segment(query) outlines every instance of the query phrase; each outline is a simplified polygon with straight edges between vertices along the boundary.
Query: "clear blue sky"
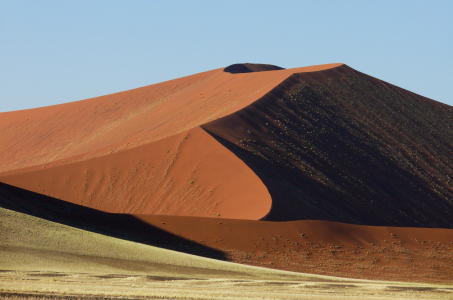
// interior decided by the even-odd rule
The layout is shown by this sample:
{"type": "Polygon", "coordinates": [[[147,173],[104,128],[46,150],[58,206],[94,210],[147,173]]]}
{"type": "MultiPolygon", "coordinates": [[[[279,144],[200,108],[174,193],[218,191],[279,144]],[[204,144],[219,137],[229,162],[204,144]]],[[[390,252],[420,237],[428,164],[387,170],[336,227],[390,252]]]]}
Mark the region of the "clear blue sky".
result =
{"type": "Polygon", "coordinates": [[[1,0],[0,5],[0,112],[37,107],[85,99],[156,83],[241,62],[267,63],[289,68],[336,62],[343,62],[355,69],[438,101],[453,105],[453,1],[268,1],[116,1],[112,0],[104,1],[37,1],[1,0]]]}

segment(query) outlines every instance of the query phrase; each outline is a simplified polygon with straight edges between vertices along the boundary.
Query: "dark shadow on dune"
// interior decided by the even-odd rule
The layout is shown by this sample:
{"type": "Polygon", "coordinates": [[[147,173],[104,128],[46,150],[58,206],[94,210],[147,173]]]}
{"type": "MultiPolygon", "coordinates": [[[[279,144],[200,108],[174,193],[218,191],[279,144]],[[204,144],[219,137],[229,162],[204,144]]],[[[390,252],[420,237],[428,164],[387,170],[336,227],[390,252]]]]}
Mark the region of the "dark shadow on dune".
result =
{"type": "Polygon", "coordinates": [[[242,160],[257,174],[269,190],[273,202],[271,211],[264,219],[271,221],[283,221],[313,219],[365,225],[443,228],[453,228],[453,128],[449,125],[453,119],[453,108],[406,91],[358,72],[346,66],[319,72],[294,74],[258,101],[235,113],[203,125],[204,129],[242,160]]]}
{"type": "MultiPolygon", "coordinates": [[[[382,180],[387,174],[386,181],[379,184],[381,188],[379,198],[374,195],[366,197],[363,192],[347,195],[323,184],[304,173],[286,166],[272,163],[265,159],[251,153],[218,136],[212,135],[215,139],[232,152],[252,169],[266,186],[272,198],[272,207],[269,213],[262,220],[271,221],[320,220],[361,225],[403,227],[438,228],[453,228],[453,207],[443,201],[431,201],[435,195],[416,178],[401,170],[386,173],[375,173],[376,177],[368,180],[382,180]],[[394,194],[390,191],[395,188],[388,183],[393,182],[400,182],[399,187],[408,189],[405,193],[409,194],[420,193],[429,201],[419,201],[422,197],[406,199],[399,194],[394,194]],[[415,190],[410,187],[420,187],[415,190]]],[[[366,193],[374,188],[363,188],[366,193]]],[[[326,172],[334,172],[335,170],[326,168],[326,172]]],[[[341,185],[341,179],[336,182],[341,185]]]]}
{"type": "Polygon", "coordinates": [[[281,70],[285,69],[274,65],[262,64],[240,63],[238,64],[234,64],[229,66],[224,69],[224,72],[227,72],[233,74],[245,73],[256,72],[270,71],[277,70],[281,70]]]}
{"type": "Polygon", "coordinates": [[[44,219],[50,221],[97,233],[113,237],[158,247],[186,253],[226,261],[227,259],[223,253],[214,249],[201,245],[192,242],[176,236],[139,220],[132,215],[108,213],[74,204],[26,190],[0,182],[0,207],[44,219]]]}

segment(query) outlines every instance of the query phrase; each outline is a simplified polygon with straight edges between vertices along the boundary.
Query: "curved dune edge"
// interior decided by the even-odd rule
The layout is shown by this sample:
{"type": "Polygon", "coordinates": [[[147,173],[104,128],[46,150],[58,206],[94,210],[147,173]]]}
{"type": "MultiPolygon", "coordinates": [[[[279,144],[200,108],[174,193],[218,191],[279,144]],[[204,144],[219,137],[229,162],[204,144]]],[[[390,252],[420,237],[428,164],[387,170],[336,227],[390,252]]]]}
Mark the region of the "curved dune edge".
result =
{"type": "Polygon", "coordinates": [[[1,182],[59,199],[93,208],[107,212],[189,216],[217,217],[255,220],[264,217],[270,210],[272,202],[266,187],[250,168],[203,130],[199,127],[152,143],[104,156],[54,167],[52,163],[13,172],[3,173],[0,177],[1,182]]]}
{"type": "Polygon", "coordinates": [[[247,106],[263,96],[295,72],[312,72],[335,67],[342,64],[332,64],[276,71],[241,74],[224,73],[222,68],[136,89],[90,99],[52,106],[19,111],[0,113],[0,172],[8,171],[43,164],[51,161],[65,163],[70,157],[74,161],[105,155],[122,150],[131,148],[171,136],[232,113],[247,106]]]}

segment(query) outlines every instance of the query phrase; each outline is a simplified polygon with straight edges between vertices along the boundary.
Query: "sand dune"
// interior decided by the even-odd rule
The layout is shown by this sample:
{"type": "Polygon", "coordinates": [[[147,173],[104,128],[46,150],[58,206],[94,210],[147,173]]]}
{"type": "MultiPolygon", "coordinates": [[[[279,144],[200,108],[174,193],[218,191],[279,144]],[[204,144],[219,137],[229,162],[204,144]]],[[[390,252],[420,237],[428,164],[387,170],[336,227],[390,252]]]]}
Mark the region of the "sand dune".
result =
{"type": "Polygon", "coordinates": [[[231,66],[124,92],[66,104],[0,114],[0,206],[37,217],[113,237],[184,252],[253,265],[293,271],[361,278],[451,283],[452,236],[453,220],[453,129],[450,125],[453,115],[453,108],[404,90],[359,72],[343,64],[333,64],[291,69],[259,64],[237,64],[231,66]]]}
{"type": "MultiPolygon", "coordinates": [[[[0,243],[5,246],[1,250],[4,258],[13,257],[2,262],[3,268],[21,270],[39,270],[41,265],[49,265],[42,270],[66,272],[64,266],[54,269],[66,254],[71,262],[80,260],[80,273],[90,261],[85,255],[96,256],[95,263],[106,263],[109,268],[113,266],[130,265],[124,272],[137,273],[159,273],[159,266],[139,267],[133,258],[139,256],[141,252],[134,254],[134,247],[154,246],[165,249],[261,267],[314,274],[366,279],[452,284],[452,267],[450,262],[453,258],[452,229],[407,228],[391,227],[362,226],[322,221],[307,221],[277,222],[194,217],[114,214],[102,212],[0,183],[0,207],[7,209],[6,217],[2,216],[3,227],[0,243]],[[130,249],[104,252],[105,243],[119,244],[119,239],[131,241],[137,245],[130,249]],[[58,251],[49,258],[42,254],[38,255],[33,249],[40,251],[58,251]],[[37,265],[23,262],[38,260],[42,262],[37,265]],[[20,253],[25,259],[18,259],[20,253]],[[73,227],[81,229],[73,231],[73,227]],[[112,261],[104,260],[111,257],[112,261]],[[34,217],[23,216],[27,214],[34,217]]],[[[88,268],[89,273],[97,269],[88,268]]]]}
{"type": "MultiPolygon", "coordinates": [[[[2,252],[1,269],[28,271],[67,272],[77,272],[127,274],[148,274],[152,273],[156,276],[176,276],[186,278],[194,277],[221,278],[232,276],[239,278],[259,278],[288,279],[299,280],[322,277],[245,266],[173,251],[114,238],[59,224],[9,210],[0,208],[0,213],[3,229],[1,233],[0,245],[2,252]]],[[[324,280],[330,280],[326,276],[324,280]]]]}
{"type": "MultiPolygon", "coordinates": [[[[42,119],[58,110],[80,111],[79,124],[68,124],[71,119],[60,117],[48,118],[49,122],[61,124],[61,129],[50,130],[45,126],[24,130],[28,133],[17,138],[4,132],[5,146],[23,154],[12,163],[26,165],[32,160],[39,165],[2,172],[0,176],[2,182],[61,199],[110,212],[257,219],[280,221],[314,219],[368,225],[432,227],[453,228],[453,167],[453,130],[448,125],[453,117],[452,108],[401,89],[358,72],[345,65],[335,64],[295,69],[266,71],[267,65],[245,65],[260,72],[230,74],[219,69],[127,92],[130,96],[117,110],[105,109],[94,118],[88,111],[94,106],[114,105],[122,93],[58,106],[6,114],[7,120],[22,114],[35,114],[42,119]],[[38,138],[43,145],[37,149],[29,144],[38,138]],[[100,132],[102,121],[110,126],[110,130],[100,132]],[[164,89],[166,100],[153,94],[164,89]]],[[[2,165],[7,167],[15,152],[3,150],[2,165]]],[[[8,127],[20,126],[12,121],[8,127]]]]}
{"type": "Polygon", "coordinates": [[[453,229],[366,226],[314,220],[279,222],[221,219],[163,216],[149,216],[137,215],[140,220],[173,234],[225,253],[230,261],[264,267],[299,272],[364,279],[438,283],[453,284],[453,266],[450,262],[453,258],[453,229]]]}
{"type": "Polygon", "coordinates": [[[268,213],[271,207],[271,199],[267,189],[258,177],[241,161],[202,129],[198,127],[155,142],[103,156],[57,166],[50,163],[13,172],[0,177],[0,181],[15,186],[63,200],[108,212],[125,213],[219,217],[238,219],[260,219],[268,213]]]}
{"type": "MultiPolygon", "coordinates": [[[[127,215],[106,213],[2,184],[0,188],[0,206],[7,209],[6,217],[2,215],[3,229],[0,239],[2,245],[3,269],[28,270],[40,270],[41,266],[48,265],[42,270],[65,272],[66,265],[54,270],[65,256],[68,261],[80,261],[79,273],[92,261],[86,255],[92,256],[96,264],[107,264],[104,272],[118,272],[110,267],[120,266],[126,269],[121,272],[159,274],[159,266],[142,267],[131,258],[141,256],[141,252],[134,253],[135,248],[150,246],[261,267],[314,274],[366,279],[452,284],[452,267],[450,262],[453,258],[452,229],[438,229],[362,226],[322,221],[304,221],[278,222],[173,216],[127,215]],[[101,246],[107,243],[119,244],[120,239],[136,243],[131,249],[103,252],[107,246],[101,246]],[[54,251],[50,258],[35,251],[45,251],[54,251]],[[40,264],[26,262],[40,260],[40,264]],[[72,226],[83,230],[73,231],[72,226]],[[28,217],[20,214],[33,215],[28,217]],[[26,225],[33,221],[33,225],[26,225]]],[[[99,268],[90,267],[86,271],[92,272],[99,268]]],[[[154,260],[161,257],[153,254],[154,260]]],[[[178,259],[170,255],[168,259],[178,259]]]]}
{"type": "Polygon", "coordinates": [[[234,74],[242,73],[259,72],[268,71],[283,70],[283,68],[274,65],[262,64],[241,63],[239,64],[234,64],[227,67],[222,71],[234,74]]]}
{"type": "Polygon", "coordinates": [[[24,167],[0,173],[1,182],[61,199],[110,212],[222,217],[246,219],[260,219],[267,215],[271,206],[270,195],[258,177],[240,160],[197,126],[219,116],[229,114],[252,103],[294,72],[309,72],[340,66],[335,64],[277,71],[241,74],[229,74],[220,69],[118,94],[82,101],[37,109],[6,113],[3,121],[8,129],[3,135],[2,167],[7,168],[10,163],[24,167]],[[16,134],[19,129],[28,132],[18,138],[16,134]],[[31,122],[23,128],[25,119],[31,122]]]}

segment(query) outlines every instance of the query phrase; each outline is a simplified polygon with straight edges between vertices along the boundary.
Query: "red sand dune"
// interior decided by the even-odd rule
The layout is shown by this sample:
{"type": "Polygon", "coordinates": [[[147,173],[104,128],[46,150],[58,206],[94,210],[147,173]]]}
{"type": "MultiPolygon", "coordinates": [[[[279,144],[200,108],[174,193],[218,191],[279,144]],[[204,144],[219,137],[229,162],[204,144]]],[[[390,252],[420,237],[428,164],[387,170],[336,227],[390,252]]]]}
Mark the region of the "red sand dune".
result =
{"type": "Polygon", "coordinates": [[[270,211],[271,199],[267,189],[256,175],[241,161],[202,129],[198,127],[148,144],[107,155],[57,166],[51,163],[25,169],[0,176],[0,181],[15,186],[63,200],[108,212],[215,217],[250,219],[260,219],[270,211]]]}
{"type": "Polygon", "coordinates": [[[67,201],[110,212],[123,213],[137,213],[253,219],[264,218],[271,208],[271,199],[267,189],[256,175],[239,159],[206,133],[198,126],[208,121],[232,113],[254,102],[294,72],[309,72],[340,66],[334,64],[278,71],[241,74],[229,74],[220,69],[199,74],[134,90],[87,100],[54,106],[3,114],[2,122],[8,130],[2,131],[0,154],[4,171],[0,176],[2,182],[67,201]],[[17,135],[22,130],[25,134],[17,135]]]}
{"type": "Polygon", "coordinates": [[[358,72],[341,63],[285,70],[274,66],[246,64],[224,69],[219,69],[115,94],[60,105],[0,114],[0,182],[50,197],[111,213],[132,214],[142,221],[181,237],[224,252],[231,261],[289,270],[348,277],[439,282],[452,282],[452,229],[435,229],[357,226],[326,221],[372,225],[435,227],[453,228],[453,164],[453,133],[448,124],[453,117],[452,108],[401,89],[358,72]]]}
{"type": "Polygon", "coordinates": [[[202,245],[224,252],[231,261],[251,265],[300,272],[365,279],[443,283],[453,284],[453,229],[413,228],[362,226],[323,221],[309,221],[275,222],[184,217],[135,215],[138,219],[175,235],[202,245]]]}

